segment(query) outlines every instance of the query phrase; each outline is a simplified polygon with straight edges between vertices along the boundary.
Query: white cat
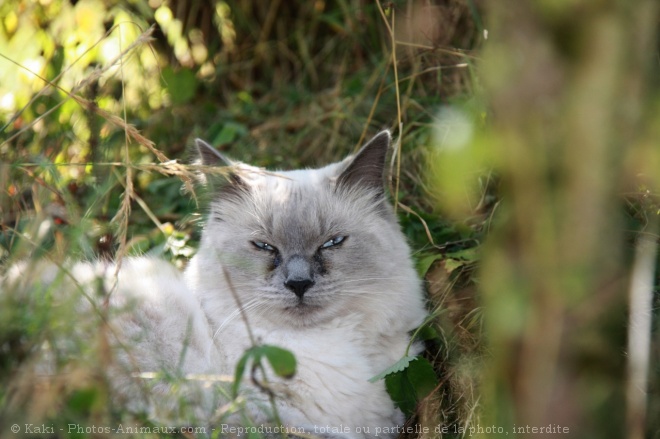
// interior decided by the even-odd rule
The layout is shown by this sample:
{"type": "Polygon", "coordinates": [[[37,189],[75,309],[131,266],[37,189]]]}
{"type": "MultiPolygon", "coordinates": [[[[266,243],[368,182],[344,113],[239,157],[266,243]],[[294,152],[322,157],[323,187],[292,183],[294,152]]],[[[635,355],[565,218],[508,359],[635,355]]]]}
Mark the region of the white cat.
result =
{"type": "MultiPolygon", "coordinates": [[[[133,307],[112,322],[130,350],[122,355],[113,376],[121,376],[119,369],[166,370],[187,374],[231,375],[238,360],[252,344],[246,325],[246,319],[256,343],[279,346],[292,352],[297,360],[297,373],[290,379],[268,376],[282,424],[292,427],[303,427],[312,434],[342,432],[340,436],[352,438],[368,437],[403,422],[403,416],[388,397],[383,381],[372,383],[368,380],[401,358],[410,342],[409,332],[421,324],[426,314],[420,282],[414,270],[408,246],[384,193],[383,170],[391,135],[385,131],[377,135],[354,156],[320,169],[270,173],[244,164],[229,162],[202,140],[195,141],[204,165],[232,165],[231,175],[223,183],[211,182],[212,202],[198,253],[193,257],[183,276],[167,264],[146,258],[125,259],[111,301],[112,308],[133,307]]],[[[246,405],[257,423],[269,421],[268,394],[253,388],[246,405]]],[[[107,288],[111,288],[114,266],[76,264],[73,274],[81,285],[102,270],[107,288]]],[[[199,388],[186,395],[202,408],[196,415],[211,417],[222,401],[211,395],[211,389],[199,388]]],[[[117,378],[117,386],[124,395],[132,395],[130,382],[117,378]]],[[[166,396],[171,388],[163,382],[150,391],[166,396]]]]}

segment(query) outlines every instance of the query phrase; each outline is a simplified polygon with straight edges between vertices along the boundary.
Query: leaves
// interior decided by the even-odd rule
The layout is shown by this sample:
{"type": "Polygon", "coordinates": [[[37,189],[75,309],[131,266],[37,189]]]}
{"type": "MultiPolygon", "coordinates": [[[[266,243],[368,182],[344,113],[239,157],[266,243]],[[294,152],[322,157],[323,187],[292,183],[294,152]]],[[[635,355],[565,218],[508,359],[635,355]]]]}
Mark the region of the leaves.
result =
{"type": "Polygon", "coordinates": [[[393,365],[384,371],[368,380],[372,383],[384,378],[388,393],[396,405],[408,416],[412,415],[418,402],[427,396],[434,390],[437,385],[438,381],[433,367],[429,361],[422,357],[404,356],[393,365]]]}
{"type": "Polygon", "coordinates": [[[479,261],[479,253],[480,247],[471,247],[452,252],[447,254],[447,257],[452,259],[465,261],[470,262],[479,261]]]}
{"type": "Polygon", "coordinates": [[[292,378],[296,371],[296,360],[294,355],[290,351],[274,346],[264,345],[260,347],[262,353],[268,360],[275,373],[281,377],[288,378],[292,378]]]}
{"type": "Polygon", "coordinates": [[[404,370],[409,366],[410,362],[416,360],[416,357],[410,356],[404,356],[394,364],[382,372],[373,377],[368,380],[373,383],[384,378],[388,375],[395,373],[400,372],[404,370]]]}
{"type": "Polygon", "coordinates": [[[247,135],[248,131],[245,125],[235,122],[230,121],[223,124],[221,129],[217,135],[213,139],[212,143],[215,145],[224,145],[232,143],[239,138],[247,135]]]}
{"type": "MultiPolygon", "coordinates": [[[[421,341],[434,340],[440,340],[440,336],[436,330],[432,326],[428,324],[424,324],[423,326],[419,328],[415,335],[415,340],[421,341]]],[[[442,310],[433,314],[433,318],[439,315],[445,310],[442,310]]]]}
{"type": "Polygon", "coordinates": [[[443,259],[443,254],[434,253],[436,254],[432,254],[426,255],[418,259],[416,264],[417,268],[417,272],[418,272],[420,276],[424,277],[435,261],[443,259]]]}
{"type": "Polygon", "coordinates": [[[438,381],[431,363],[424,358],[420,357],[418,361],[412,363],[406,371],[407,372],[406,376],[410,381],[414,389],[418,401],[426,397],[436,388],[438,381]]]}
{"type": "Polygon", "coordinates": [[[458,268],[459,268],[467,263],[466,262],[461,260],[453,259],[446,259],[444,262],[444,267],[447,272],[447,273],[451,273],[458,268]]]}
{"type": "Polygon", "coordinates": [[[238,395],[238,390],[244,374],[247,362],[253,355],[253,350],[256,348],[251,348],[246,351],[238,362],[235,369],[235,375],[234,380],[232,386],[232,395],[235,399],[238,395]]]}
{"type": "Polygon", "coordinates": [[[472,247],[449,253],[446,255],[446,259],[444,259],[444,267],[447,273],[451,273],[458,268],[471,263],[475,262],[479,260],[479,247],[472,247]]]}
{"type": "Polygon", "coordinates": [[[171,98],[173,104],[178,105],[187,103],[194,97],[198,83],[194,73],[188,69],[182,69],[178,71],[174,71],[170,66],[162,70],[162,74],[164,84],[171,98]]]}
{"type": "Polygon", "coordinates": [[[390,396],[398,408],[402,410],[406,416],[410,416],[414,413],[417,403],[430,394],[435,388],[438,382],[433,367],[429,361],[421,357],[417,357],[410,362],[405,370],[389,374],[385,378],[386,388],[390,396]]]}
{"type": "Polygon", "coordinates": [[[99,389],[91,387],[77,390],[71,394],[68,400],[68,408],[72,410],[74,413],[83,414],[88,413],[93,405],[99,398],[99,389]]]}
{"type": "Polygon", "coordinates": [[[232,387],[232,392],[234,399],[238,394],[238,390],[246,369],[249,360],[252,360],[252,364],[256,365],[260,364],[263,357],[267,359],[272,369],[276,375],[285,378],[291,378],[295,375],[297,365],[295,357],[290,351],[271,345],[261,345],[252,347],[245,352],[237,364],[235,371],[234,381],[232,387]]]}
{"type": "Polygon", "coordinates": [[[421,277],[425,276],[433,264],[437,261],[442,261],[442,265],[448,273],[451,273],[458,268],[470,264],[479,260],[480,254],[480,246],[474,247],[466,248],[446,253],[435,253],[425,254],[417,260],[417,271],[421,277]]]}

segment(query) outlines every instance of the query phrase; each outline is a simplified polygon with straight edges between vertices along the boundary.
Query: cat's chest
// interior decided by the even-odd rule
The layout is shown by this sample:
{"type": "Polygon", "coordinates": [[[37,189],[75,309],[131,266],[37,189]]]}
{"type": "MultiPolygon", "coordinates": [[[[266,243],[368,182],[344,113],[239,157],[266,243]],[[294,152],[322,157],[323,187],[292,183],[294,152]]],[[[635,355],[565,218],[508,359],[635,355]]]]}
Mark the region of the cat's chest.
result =
{"type": "MultiPolygon", "coordinates": [[[[346,373],[350,370],[357,378],[366,380],[380,372],[398,359],[404,353],[407,342],[406,337],[395,337],[366,332],[355,322],[347,321],[321,328],[273,328],[272,326],[262,327],[253,324],[251,328],[256,343],[277,346],[291,351],[295,356],[300,369],[310,369],[320,374],[328,372],[337,373],[346,373]]],[[[243,322],[237,322],[215,339],[216,345],[224,353],[230,364],[235,364],[252,344],[243,322]]]]}
{"type": "MultiPolygon", "coordinates": [[[[283,329],[263,328],[252,325],[252,331],[257,343],[274,345],[287,349],[295,355],[297,363],[297,372],[291,379],[278,379],[269,371],[268,378],[271,384],[284,386],[289,399],[285,413],[291,416],[290,421],[299,425],[318,424],[342,424],[354,427],[367,425],[380,426],[400,422],[399,416],[386,393],[382,382],[373,383],[369,380],[390,365],[399,354],[388,348],[383,349],[382,342],[374,333],[371,338],[352,325],[321,328],[312,328],[291,330],[283,329]]],[[[250,345],[244,326],[236,325],[215,341],[218,348],[225,351],[230,362],[235,364],[250,345]]],[[[394,350],[405,350],[405,337],[401,337],[394,350]]]]}

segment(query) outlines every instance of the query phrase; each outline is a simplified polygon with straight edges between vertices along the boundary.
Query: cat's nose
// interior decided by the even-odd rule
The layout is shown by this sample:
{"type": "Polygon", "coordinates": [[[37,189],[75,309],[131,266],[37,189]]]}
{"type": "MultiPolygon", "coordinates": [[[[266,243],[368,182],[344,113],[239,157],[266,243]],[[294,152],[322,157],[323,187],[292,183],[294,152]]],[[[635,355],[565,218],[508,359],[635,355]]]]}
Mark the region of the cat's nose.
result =
{"type": "Polygon", "coordinates": [[[305,293],[310,287],[314,285],[315,282],[312,279],[307,278],[303,279],[287,279],[284,284],[289,289],[295,293],[297,297],[302,298],[305,293]]]}
{"type": "Polygon", "coordinates": [[[295,293],[297,297],[301,299],[307,290],[314,285],[312,270],[310,263],[306,258],[300,255],[294,255],[285,263],[285,274],[286,278],[284,284],[288,289],[295,293]]]}

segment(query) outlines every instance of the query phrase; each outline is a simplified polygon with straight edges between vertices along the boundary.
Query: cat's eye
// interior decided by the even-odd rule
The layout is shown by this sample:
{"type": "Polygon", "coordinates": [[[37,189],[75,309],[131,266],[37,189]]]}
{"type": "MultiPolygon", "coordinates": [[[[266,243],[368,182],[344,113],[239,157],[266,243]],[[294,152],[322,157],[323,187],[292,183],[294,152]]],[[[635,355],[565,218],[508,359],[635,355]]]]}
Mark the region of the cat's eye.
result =
{"type": "Polygon", "coordinates": [[[337,236],[325,242],[321,247],[321,249],[326,249],[340,244],[344,241],[346,237],[344,236],[337,236]]]}
{"type": "Polygon", "coordinates": [[[252,244],[259,249],[271,252],[275,252],[278,250],[273,246],[265,242],[257,241],[252,241],[252,244]]]}

